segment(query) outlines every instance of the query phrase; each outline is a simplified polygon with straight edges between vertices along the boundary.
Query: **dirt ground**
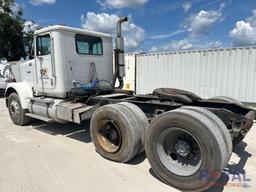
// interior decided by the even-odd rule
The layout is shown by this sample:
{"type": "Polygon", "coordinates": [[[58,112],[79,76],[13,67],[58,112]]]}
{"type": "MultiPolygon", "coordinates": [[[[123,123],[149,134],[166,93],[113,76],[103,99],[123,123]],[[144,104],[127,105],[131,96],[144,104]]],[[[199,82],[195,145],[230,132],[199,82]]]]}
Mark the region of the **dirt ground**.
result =
{"type": "MultiPolygon", "coordinates": [[[[0,98],[0,105],[0,192],[94,192],[98,191],[105,192],[168,192],[177,190],[159,181],[152,170],[144,154],[140,155],[130,162],[126,164],[117,163],[106,160],[96,153],[89,134],[89,126],[88,122],[82,125],[68,124],[70,125],[52,124],[46,124],[40,121],[33,121],[30,125],[22,127],[14,125],[11,121],[3,98],[0,98]]],[[[250,191],[255,192],[256,188],[256,140],[254,137],[256,134],[255,125],[242,143],[235,148],[230,161],[217,184],[208,191],[250,191]]]]}

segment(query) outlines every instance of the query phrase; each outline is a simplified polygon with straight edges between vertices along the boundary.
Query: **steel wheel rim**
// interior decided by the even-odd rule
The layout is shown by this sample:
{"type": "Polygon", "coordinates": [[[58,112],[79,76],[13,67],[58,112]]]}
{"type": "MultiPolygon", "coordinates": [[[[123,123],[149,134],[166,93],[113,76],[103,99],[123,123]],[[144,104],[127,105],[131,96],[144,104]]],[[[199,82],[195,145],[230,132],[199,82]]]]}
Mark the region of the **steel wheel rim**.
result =
{"type": "Polygon", "coordinates": [[[196,173],[200,169],[202,162],[201,155],[202,157],[202,152],[200,144],[192,134],[185,130],[180,128],[175,127],[171,127],[166,129],[160,133],[157,143],[157,153],[160,160],[166,169],[176,175],[181,176],[190,176],[196,173]]]}
{"type": "Polygon", "coordinates": [[[18,119],[19,118],[20,110],[19,106],[17,102],[18,101],[13,100],[10,104],[10,112],[12,117],[18,119]]]}
{"type": "Polygon", "coordinates": [[[100,124],[97,136],[97,139],[100,146],[103,150],[109,153],[114,153],[118,152],[121,146],[122,140],[121,133],[118,127],[114,121],[112,120],[102,120],[102,121],[98,123],[100,124]]]}

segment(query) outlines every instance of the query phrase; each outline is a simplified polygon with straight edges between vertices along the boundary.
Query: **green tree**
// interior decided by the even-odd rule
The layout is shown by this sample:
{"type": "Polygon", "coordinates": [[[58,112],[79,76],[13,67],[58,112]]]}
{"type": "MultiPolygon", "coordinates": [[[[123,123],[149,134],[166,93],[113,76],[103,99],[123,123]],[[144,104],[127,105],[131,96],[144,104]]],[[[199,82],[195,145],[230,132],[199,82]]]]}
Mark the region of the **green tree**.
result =
{"type": "Polygon", "coordinates": [[[24,56],[23,40],[23,36],[22,32],[23,28],[22,11],[22,10],[18,4],[16,4],[14,0],[0,0],[0,57],[4,57],[11,61],[15,60],[19,60],[21,56],[24,56]]]}

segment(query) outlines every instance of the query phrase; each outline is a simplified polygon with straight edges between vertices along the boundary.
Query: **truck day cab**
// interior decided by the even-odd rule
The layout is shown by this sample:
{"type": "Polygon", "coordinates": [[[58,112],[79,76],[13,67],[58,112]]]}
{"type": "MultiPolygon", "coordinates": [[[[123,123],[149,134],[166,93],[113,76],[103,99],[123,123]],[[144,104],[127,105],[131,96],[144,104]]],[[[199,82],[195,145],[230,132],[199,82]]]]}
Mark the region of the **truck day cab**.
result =
{"type": "Polygon", "coordinates": [[[124,69],[124,41],[121,30],[122,23],[127,21],[126,17],[119,19],[117,23],[117,32],[115,54],[115,66],[113,71],[113,52],[111,35],[107,34],[62,26],[52,26],[41,29],[34,33],[34,59],[23,63],[19,65],[20,81],[15,83],[10,83],[5,91],[6,101],[10,116],[14,124],[19,125],[27,124],[31,118],[39,119],[48,123],[53,122],[66,123],[70,122],[79,123],[85,120],[91,119],[90,126],[91,137],[97,152],[107,159],[118,162],[127,162],[145,150],[148,159],[154,171],[163,182],[184,191],[201,191],[210,187],[217,181],[230,158],[233,147],[243,139],[252,126],[255,118],[255,111],[230,98],[224,97],[218,97],[205,100],[190,92],[182,90],[166,88],[155,89],[152,94],[142,95],[134,95],[133,93],[121,90],[123,86],[124,69]],[[201,181],[200,174],[205,170],[216,173],[201,181]],[[118,78],[119,86],[114,87],[118,78]]]}

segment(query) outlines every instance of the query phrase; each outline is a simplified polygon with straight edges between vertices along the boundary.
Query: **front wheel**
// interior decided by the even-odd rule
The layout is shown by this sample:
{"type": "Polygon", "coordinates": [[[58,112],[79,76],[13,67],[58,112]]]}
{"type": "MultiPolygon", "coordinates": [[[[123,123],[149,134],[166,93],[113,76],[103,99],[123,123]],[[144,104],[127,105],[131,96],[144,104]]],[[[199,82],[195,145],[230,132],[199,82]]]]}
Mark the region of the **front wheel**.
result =
{"type": "Polygon", "coordinates": [[[26,110],[24,109],[22,109],[19,97],[17,93],[13,93],[9,96],[8,101],[8,108],[10,117],[14,124],[19,125],[24,125],[30,122],[30,117],[26,116],[26,110]]]}
{"type": "Polygon", "coordinates": [[[199,112],[180,108],[163,114],[154,120],[152,122],[146,135],[146,140],[145,149],[147,157],[155,173],[166,183],[183,191],[202,191],[207,189],[213,185],[219,178],[227,162],[227,156],[228,152],[224,141],[221,131],[211,119],[199,112]]]}

